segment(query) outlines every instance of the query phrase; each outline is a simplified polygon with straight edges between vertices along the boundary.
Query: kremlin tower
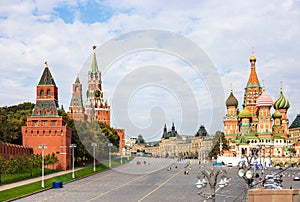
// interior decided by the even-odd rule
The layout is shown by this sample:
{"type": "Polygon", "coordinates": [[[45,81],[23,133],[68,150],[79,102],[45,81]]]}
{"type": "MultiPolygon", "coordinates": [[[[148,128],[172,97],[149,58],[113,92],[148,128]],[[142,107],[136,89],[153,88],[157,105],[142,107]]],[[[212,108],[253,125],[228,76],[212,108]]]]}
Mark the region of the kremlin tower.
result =
{"type": "Polygon", "coordinates": [[[82,84],[80,83],[78,75],[77,76],[75,82],[72,89],[73,90],[72,94],[72,98],[70,104],[68,113],[68,117],[75,120],[81,120],[86,121],[87,119],[87,115],[86,117],[85,110],[83,105],[82,94],[82,84]]]}
{"type": "Polygon", "coordinates": [[[86,103],[85,107],[88,121],[97,120],[105,123],[110,126],[110,106],[107,100],[104,100],[104,94],[103,96],[102,86],[101,73],[98,68],[96,56],[96,46],[93,46],[93,50],[94,50],[92,62],[90,71],[88,73],[88,88],[86,94],[86,103]]]}
{"type": "Polygon", "coordinates": [[[39,82],[36,88],[36,103],[31,116],[27,120],[27,126],[22,126],[22,136],[23,146],[28,146],[33,148],[34,154],[41,154],[42,150],[39,145],[46,145],[46,148],[44,149],[45,155],[51,154],[52,156],[53,152],[58,158],[58,162],[56,165],[56,170],[68,170],[71,166],[71,153],[69,147],[71,144],[71,140],[72,130],[67,127],[66,123],[61,115],[58,105],[58,89],[55,83],[49,68],[47,62],[45,62],[46,66],[39,82]]]}

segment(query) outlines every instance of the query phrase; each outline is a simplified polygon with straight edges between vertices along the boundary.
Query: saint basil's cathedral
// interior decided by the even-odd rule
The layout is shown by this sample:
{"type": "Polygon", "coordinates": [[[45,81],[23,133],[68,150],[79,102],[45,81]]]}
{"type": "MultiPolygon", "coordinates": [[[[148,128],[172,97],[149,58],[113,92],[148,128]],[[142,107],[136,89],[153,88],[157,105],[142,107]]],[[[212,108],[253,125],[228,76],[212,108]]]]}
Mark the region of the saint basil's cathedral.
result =
{"type": "MultiPolygon", "coordinates": [[[[55,83],[47,63],[45,62],[46,66],[36,88],[36,103],[31,116],[27,120],[27,125],[22,127],[22,141],[24,147],[32,148],[34,154],[40,154],[42,149],[41,146],[46,145],[44,151],[46,155],[54,153],[57,157],[59,161],[56,166],[56,170],[66,170],[71,168],[71,142],[72,130],[67,126],[65,121],[62,117],[59,109],[58,100],[58,89],[55,83]]],[[[104,98],[102,86],[101,73],[98,68],[96,56],[96,46],[93,46],[94,51],[90,70],[88,73],[88,88],[86,94],[86,99],[83,103],[82,92],[82,85],[77,75],[75,82],[72,86],[72,96],[68,112],[68,117],[75,120],[88,121],[99,121],[110,125],[110,105],[104,98]]],[[[115,129],[120,137],[119,150],[120,152],[124,147],[124,143],[125,129],[115,129]]]]}
{"type": "MultiPolygon", "coordinates": [[[[226,101],[227,114],[224,117],[224,134],[229,143],[230,149],[229,153],[226,155],[240,157],[244,155],[250,155],[253,148],[263,147],[266,153],[276,157],[287,156],[290,154],[288,148],[298,148],[300,117],[297,117],[290,127],[287,115],[290,104],[286,97],[284,96],[282,86],[280,88],[279,97],[274,102],[267,93],[265,86],[261,86],[256,71],[256,58],[253,53],[250,58],[251,69],[249,78],[245,88],[244,95],[243,110],[239,112],[238,101],[234,95],[232,88],[229,96],[226,101]],[[271,114],[271,108],[274,107],[274,113],[271,114]]],[[[296,151],[297,155],[299,155],[299,147],[296,151]]]]}

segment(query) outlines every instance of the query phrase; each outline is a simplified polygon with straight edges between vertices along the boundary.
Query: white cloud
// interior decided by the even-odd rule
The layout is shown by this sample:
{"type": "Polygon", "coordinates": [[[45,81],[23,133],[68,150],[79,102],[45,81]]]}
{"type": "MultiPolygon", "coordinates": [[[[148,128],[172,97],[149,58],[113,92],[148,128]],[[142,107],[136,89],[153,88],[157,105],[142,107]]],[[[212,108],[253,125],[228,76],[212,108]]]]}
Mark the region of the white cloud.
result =
{"type": "MultiPolygon", "coordinates": [[[[67,107],[71,97],[71,87],[76,75],[92,52],[91,46],[95,44],[99,45],[120,34],[135,30],[153,28],[167,30],[182,34],[192,40],[205,51],[214,63],[221,77],[226,97],[229,95],[230,83],[233,85],[234,93],[242,105],[244,89],[250,72],[249,58],[253,46],[257,60],[257,70],[260,81],[265,80],[266,90],[274,101],[279,95],[279,83],[282,79],[284,86],[284,94],[291,103],[289,114],[290,123],[292,121],[300,109],[299,86],[299,76],[300,30],[300,5],[295,1],[251,1],[246,2],[228,1],[224,2],[216,1],[172,1],[172,5],[165,1],[127,1],[101,1],[100,5],[111,7],[113,14],[105,21],[89,24],[80,22],[76,8],[85,5],[87,1],[12,1],[0,3],[0,17],[1,91],[0,105],[9,105],[27,101],[34,101],[35,88],[44,67],[44,60],[48,62],[56,83],[59,88],[60,103],[67,107]],[[62,8],[66,7],[74,9],[75,23],[65,23],[59,16],[55,8],[62,8]],[[12,88],[20,89],[17,96],[12,88]]],[[[207,97],[207,93],[202,88],[203,83],[195,78],[193,70],[181,60],[165,53],[161,54],[140,54],[134,57],[126,57],[115,63],[111,68],[113,72],[105,74],[103,80],[105,93],[109,98],[115,85],[134,68],[152,64],[170,67],[187,82],[194,91],[197,98],[207,97]]],[[[199,108],[204,117],[211,117],[209,109],[199,108]]],[[[169,120],[173,119],[180,128],[179,117],[165,117],[169,120]]],[[[209,100],[203,98],[203,106],[210,108],[209,100]]],[[[141,115],[142,105],[139,112],[138,107],[134,110],[138,119],[141,115]]],[[[222,128],[218,126],[212,126],[210,133],[222,128]]],[[[97,61],[106,60],[100,56],[97,61]]],[[[138,96],[134,102],[138,104],[138,96]]],[[[194,129],[199,127],[190,125],[194,129]]],[[[159,103],[150,103],[154,106],[159,103]]],[[[191,130],[190,135],[196,132],[191,130]]]]}

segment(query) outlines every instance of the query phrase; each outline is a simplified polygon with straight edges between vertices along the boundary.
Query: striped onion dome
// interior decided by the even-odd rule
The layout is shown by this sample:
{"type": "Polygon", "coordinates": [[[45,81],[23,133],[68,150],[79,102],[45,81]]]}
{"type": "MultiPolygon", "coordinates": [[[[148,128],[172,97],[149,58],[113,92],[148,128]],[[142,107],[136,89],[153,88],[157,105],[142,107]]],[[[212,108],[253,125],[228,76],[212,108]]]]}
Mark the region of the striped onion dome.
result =
{"type": "Polygon", "coordinates": [[[276,101],[274,103],[274,105],[273,105],[276,110],[281,109],[289,109],[290,105],[289,101],[287,100],[283,94],[282,90],[280,90],[280,95],[276,101]]]}
{"type": "Polygon", "coordinates": [[[274,110],[276,111],[272,114],[272,118],[276,119],[277,118],[282,118],[282,114],[277,110],[274,110]]]}
{"type": "Polygon", "coordinates": [[[238,117],[241,118],[251,118],[251,113],[248,108],[245,107],[239,114],[238,117]]]}
{"type": "Polygon", "coordinates": [[[226,106],[238,106],[238,101],[233,94],[232,89],[231,92],[229,96],[226,101],[226,106]]]}
{"type": "Polygon", "coordinates": [[[273,105],[273,101],[272,100],[266,93],[264,88],[263,87],[263,91],[262,93],[258,98],[256,102],[256,106],[260,107],[261,106],[267,106],[271,107],[273,105]]]}

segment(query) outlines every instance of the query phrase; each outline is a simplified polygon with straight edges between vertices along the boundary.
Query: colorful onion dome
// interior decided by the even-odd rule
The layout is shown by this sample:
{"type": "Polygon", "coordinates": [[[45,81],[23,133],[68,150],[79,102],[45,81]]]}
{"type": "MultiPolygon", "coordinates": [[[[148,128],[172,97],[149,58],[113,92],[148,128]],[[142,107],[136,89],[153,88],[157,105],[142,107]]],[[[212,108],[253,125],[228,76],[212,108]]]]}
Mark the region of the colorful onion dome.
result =
{"type": "Polygon", "coordinates": [[[232,89],[231,92],[229,96],[226,101],[226,106],[238,106],[238,101],[233,94],[232,89]]]}
{"type": "Polygon", "coordinates": [[[272,115],[273,120],[274,119],[278,118],[282,118],[282,114],[277,110],[275,110],[275,111],[272,115]]]}
{"type": "Polygon", "coordinates": [[[273,105],[276,110],[281,109],[289,109],[290,105],[289,101],[287,100],[283,94],[282,89],[280,91],[280,95],[276,101],[274,103],[274,105],[273,105]]]}
{"type": "Polygon", "coordinates": [[[251,113],[248,108],[245,107],[239,114],[238,117],[241,118],[251,118],[251,113]]]}
{"type": "Polygon", "coordinates": [[[260,107],[261,106],[267,106],[271,107],[273,105],[273,101],[272,100],[266,93],[264,88],[263,87],[263,91],[262,93],[258,98],[256,102],[256,106],[260,107]]]}

